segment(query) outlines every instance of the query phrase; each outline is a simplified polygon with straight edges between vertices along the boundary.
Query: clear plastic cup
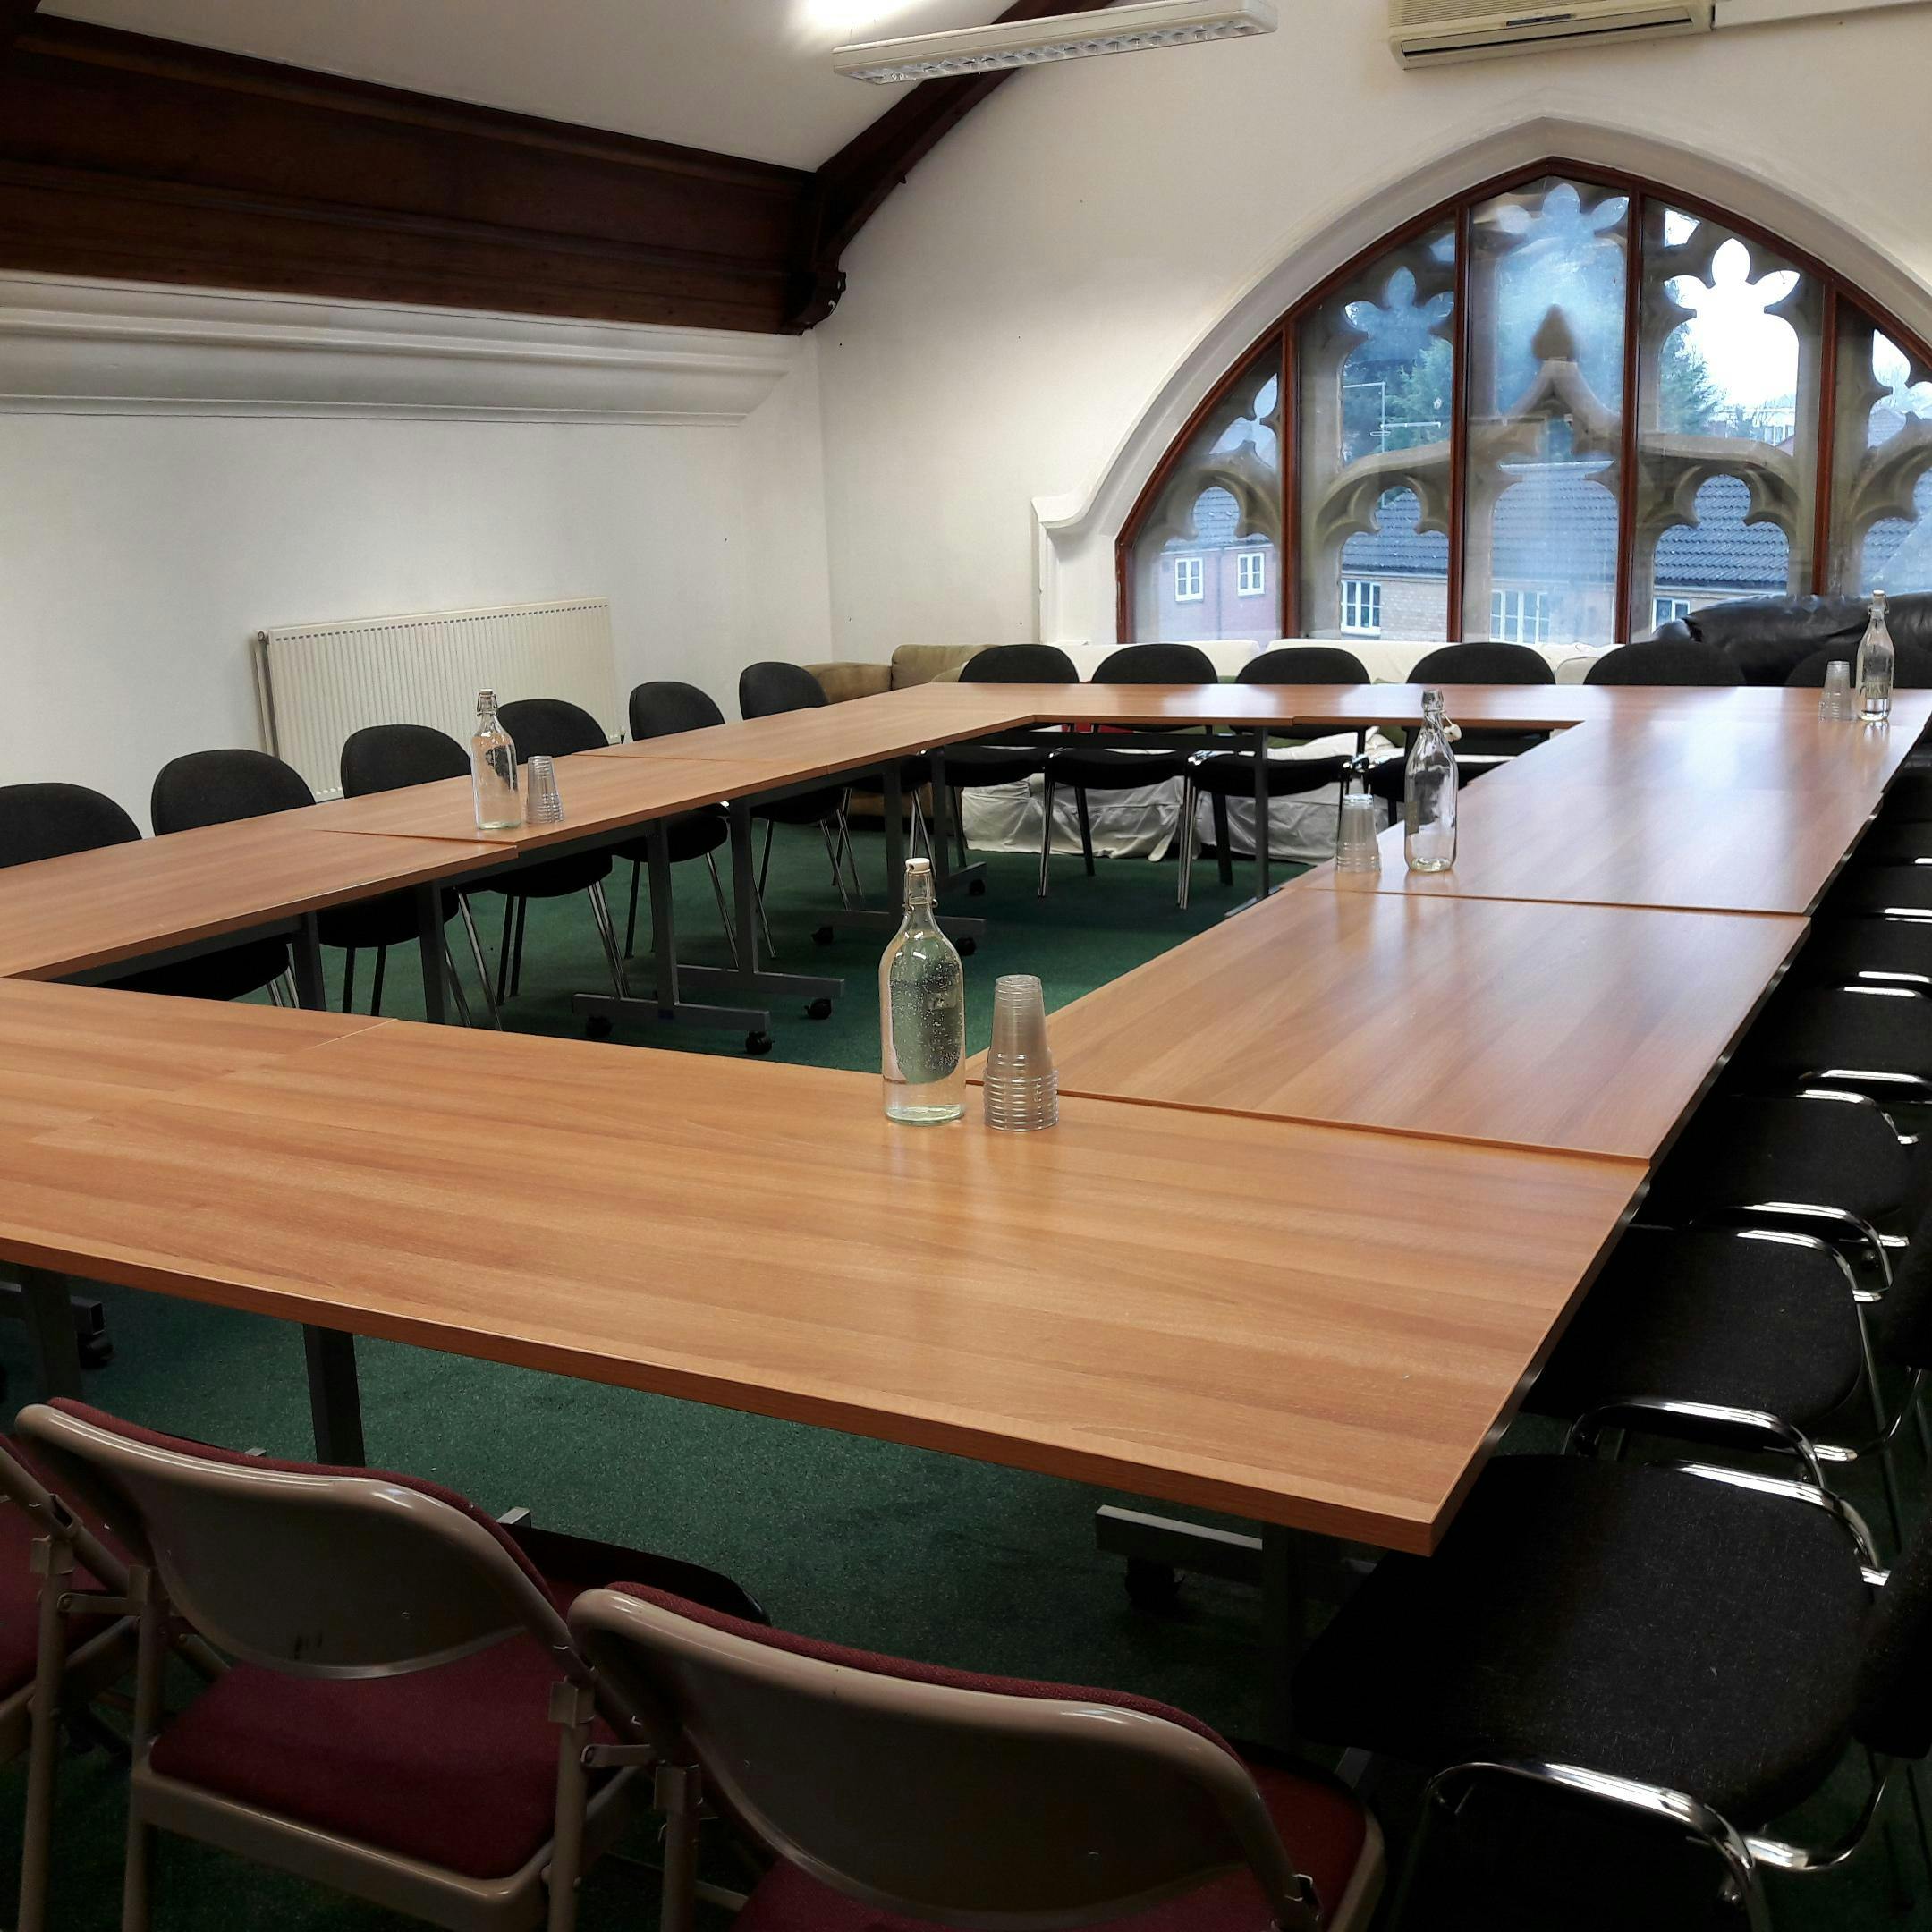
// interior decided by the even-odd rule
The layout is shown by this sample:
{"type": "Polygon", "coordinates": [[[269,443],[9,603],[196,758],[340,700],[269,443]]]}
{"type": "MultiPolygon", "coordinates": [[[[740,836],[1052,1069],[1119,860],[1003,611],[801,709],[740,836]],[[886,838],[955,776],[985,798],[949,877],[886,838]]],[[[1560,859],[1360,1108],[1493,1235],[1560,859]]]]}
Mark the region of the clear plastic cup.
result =
{"type": "Polygon", "coordinates": [[[1340,819],[1335,861],[1338,872],[1373,873],[1381,870],[1379,802],[1372,794],[1364,792],[1345,793],[1341,801],[1340,819]]]}
{"type": "Polygon", "coordinates": [[[996,980],[992,1040],[981,1077],[985,1123],[992,1130],[1030,1132],[1055,1125],[1058,1118],[1057,1075],[1047,1040],[1042,983],[1036,976],[1008,975],[996,980]]]}
{"type": "Polygon", "coordinates": [[[1854,715],[1851,682],[1852,665],[1847,660],[1832,660],[1826,664],[1824,683],[1818,703],[1818,715],[1821,719],[1836,720],[1851,720],[1854,715]]]}
{"type": "Polygon", "coordinates": [[[530,758],[525,763],[525,823],[531,825],[561,823],[564,815],[553,758],[540,754],[530,758]]]}

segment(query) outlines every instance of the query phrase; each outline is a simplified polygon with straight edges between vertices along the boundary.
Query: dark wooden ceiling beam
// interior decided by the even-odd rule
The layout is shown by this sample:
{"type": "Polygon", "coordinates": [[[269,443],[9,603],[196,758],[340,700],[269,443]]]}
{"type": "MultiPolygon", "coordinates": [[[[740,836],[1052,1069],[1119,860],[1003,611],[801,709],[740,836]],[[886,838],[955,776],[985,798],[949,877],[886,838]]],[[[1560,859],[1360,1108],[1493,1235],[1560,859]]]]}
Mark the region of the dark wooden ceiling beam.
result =
{"type": "MultiPolygon", "coordinates": [[[[845,278],[839,266],[843,250],[912,168],[992,92],[1013,76],[1013,70],[918,82],[818,171],[803,243],[794,326],[809,328],[829,315],[843,291],[845,278]]],[[[1017,0],[996,17],[1003,24],[1100,10],[1112,0],[1017,0]]]]}

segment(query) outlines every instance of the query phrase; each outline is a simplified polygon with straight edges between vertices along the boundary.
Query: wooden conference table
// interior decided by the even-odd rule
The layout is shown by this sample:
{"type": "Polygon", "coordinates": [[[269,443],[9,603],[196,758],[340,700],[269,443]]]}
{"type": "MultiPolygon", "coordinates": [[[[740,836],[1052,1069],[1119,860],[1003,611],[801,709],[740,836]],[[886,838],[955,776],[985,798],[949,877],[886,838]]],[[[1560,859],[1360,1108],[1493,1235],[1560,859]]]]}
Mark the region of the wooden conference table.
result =
{"type": "MultiPolygon", "coordinates": [[[[352,1335],[369,1335],[849,1430],[1234,1513],[1266,1526],[1272,1611],[1292,1617],[1292,1530],[1421,1553],[1434,1548],[1686,1115],[1804,935],[1805,919],[1932,712],[1932,694],[1902,692],[1889,731],[1819,724],[1808,694],[1538,688],[1455,694],[1452,716],[1565,730],[1468,793],[1460,859],[1446,880],[1410,887],[1397,850],[1366,883],[1323,869],[1057,1014],[1051,1028],[1067,1097],[1059,1130],[1038,1138],[887,1124],[870,1076],[38,984],[366,894],[479,872],[516,854],[451,817],[437,787],[251,822],[261,850],[186,890],[179,836],[116,849],[112,893],[68,860],[0,873],[0,932],[33,910],[35,939],[9,945],[0,994],[0,1255],[22,1271],[51,1377],[77,1386],[60,1276],[102,1280],[279,1316],[306,1326],[319,1425],[352,1377],[352,1335]],[[514,1158],[471,1151],[473,1094],[494,1088],[518,1096],[514,1158]],[[1614,799],[1591,739],[1609,737],[1631,764],[1614,799]]],[[[572,836],[618,835],[738,786],[764,792],[1038,723],[1404,724],[1419,714],[1412,689],[1168,691],[984,687],[936,688],[562,760],[572,836]]]]}

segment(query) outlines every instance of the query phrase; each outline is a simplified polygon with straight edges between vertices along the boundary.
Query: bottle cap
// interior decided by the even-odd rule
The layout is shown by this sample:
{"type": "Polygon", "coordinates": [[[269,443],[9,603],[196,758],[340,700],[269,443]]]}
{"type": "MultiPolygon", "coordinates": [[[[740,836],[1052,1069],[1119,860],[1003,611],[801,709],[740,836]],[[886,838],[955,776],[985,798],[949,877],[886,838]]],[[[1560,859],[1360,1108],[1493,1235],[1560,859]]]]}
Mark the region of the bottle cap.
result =
{"type": "Polygon", "coordinates": [[[1873,590],[1870,597],[1870,607],[1873,614],[1883,614],[1886,607],[1886,592],[1881,588],[1873,590]]]}
{"type": "Polygon", "coordinates": [[[931,861],[926,857],[912,857],[906,860],[906,876],[909,881],[917,878],[924,878],[929,876],[931,871],[931,861]]]}
{"type": "Polygon", "coordinates": [[[498,705],[495,690],[486,689],[478,692],[477,709],[479,716],[487,711],[494,711],[498,705]]]}

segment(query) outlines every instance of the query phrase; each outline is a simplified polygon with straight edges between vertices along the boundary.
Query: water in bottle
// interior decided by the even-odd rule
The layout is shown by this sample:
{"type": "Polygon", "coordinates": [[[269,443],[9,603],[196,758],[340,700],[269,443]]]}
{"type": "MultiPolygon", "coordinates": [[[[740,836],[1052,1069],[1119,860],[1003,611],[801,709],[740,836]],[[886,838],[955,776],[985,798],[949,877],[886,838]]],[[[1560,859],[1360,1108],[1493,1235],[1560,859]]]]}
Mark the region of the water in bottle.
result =
{"type": "Polygon", "coordinates": [[[886,951],[880,966],[879,994],[885,1110],[888,1118],[902,1123],[925,1124],[955,1120],[963,1114],[965,1095],[963,973],[959,953],[936,924],[930,860],[916,857],[906,863],[903,923],[886,951]]]}
{"type": "Polygon", "coordinates": [[[479,692],[477,702],[478,724],[470,742],[476,823],[479,830],[515,829],[523,824],[523,807],[519,789],[515,745],[498,716],[496,692],[487,690],[479,692]]]}
{"type": "Polygon", "coordinates": [[[1433,873],[1450,870],[1456,856],[1458,772],[1444,710],[1444,697],[1440,689],[1428,688],[1423,694],[1423,721],[1409,750],[1405,770],[1404,843],[1407,867],[1414,872],[1433,873]]]}
{"type": "Polygon", "coordinates": [[[1896,657],[1888,629],[1885,592],[1877,589],[1871,596],[1869,622],[1857,656],[1855,679],[1859,694],[1860,716],[1868,723],[1884,723],[1889,719],[1896,657]]]}

